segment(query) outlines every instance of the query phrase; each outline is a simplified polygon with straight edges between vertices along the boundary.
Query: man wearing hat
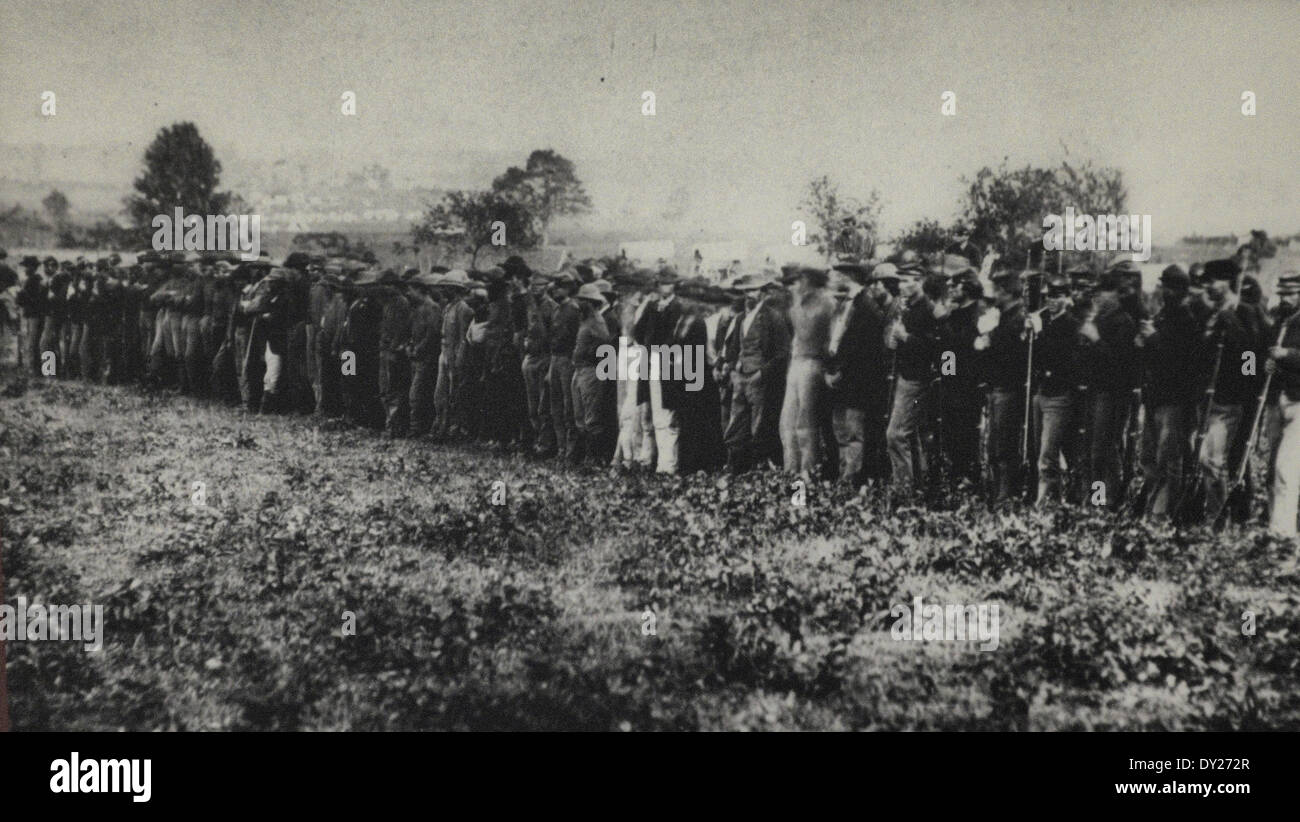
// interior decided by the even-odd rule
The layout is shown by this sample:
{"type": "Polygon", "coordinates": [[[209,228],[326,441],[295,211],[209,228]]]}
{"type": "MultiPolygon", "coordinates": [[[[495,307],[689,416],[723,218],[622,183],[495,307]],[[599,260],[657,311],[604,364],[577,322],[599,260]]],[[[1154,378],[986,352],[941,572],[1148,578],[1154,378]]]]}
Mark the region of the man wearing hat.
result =
{"type": "Polygon", "coordinates": [[[39,272],[40,262],[35,256],[27,255],[20,261],[26,275],[16,298],[16,302],[22,314],[20,333],[21,342],[20,346],[23,363],[34,375],[40,375],[40,344],[44,319],[48,311],[48,292],[39,272]]]}
{"type": "Polygon", "coordinates": [[[410,335],[407,351],[412,371],[409,402],[412,437],[423,437],[430,433],[436,418],[435,394],[439,357],[441,350],[441,332],[443,321],[443,310],[436,298],[438,278],[432,274],[418,273],[408,281],[408,298],[413,306],[410,335]]]}
{"type": "MultiPolygon", "coordinates": [[[[1203,440],[1197,458],[1205,479],[1206,522],[1216,525],[1227,504],[1232,472],[1246,456],[1244,443],[1249,435],[1251,411],[1256,400],[1262,373],[1246,367],[1249,352],[1261,352],[1268,344],[1264,317],[1255,307],[1240,305],[1236,288],[1242,270],[1233,259],[1208,261],[1204,270],[1206,287],[1203,299],[1210,312],[1202,333],[1209,356],[1203,368],[1207,378],[1213,372],[1215,360],[1219,364],[1203,440]]],[[[1240,495],[1234,505],[1234,516],[1243,522],[1249,506],[1251,478],[1248,470],[1245,476],[1245,493],[1240,495]]]]}
{"type": "Polygon", "coordinates": [[[549,331],[549,364],[547,374],[547,390],[550,403],[550,414],[555,438],[556,454],[563,459],[569,459],[577,445],[577,421],[574,413],[572,387],[573,371],[572,357],[582,313],[574,297],[579,285],[576,275],[567,270],[562,270],[552,279],[552,294],[556,302],[549,331]]]}
{"type": "Polygon", "coordinates": [[[540,272],[530,274],[525,303],[525,326],[522,344],[524,354],[521,369],[524,380],[527,417],[533,433],[534,455],[543,458],[553,457],[556,452],[556,433],[551,417],[548,375],[551,360],[550,341],[551,329],[558,305],[547,293],[549,278],[540,272]]]}
{"type": "Polygon", "coordinates": [[[664,265],[654,278],[659,295],[657,299],[642,306],[642,312],[636,323],[636,340],[648,350],[650,376],[647,386],[657,457],[656,472],[674,474],[678,472],[681,423],[678,412],[683,399],[684,385],[672,379],[672,364],[667,357],[655,357],[655,351],[671,351],[676,329],[683,316],[683,306],[675,294],[679,278],[673,267],[664,265]]]}
{"type": "Polygon", "coordinates": [[[1121,270],[1111,270],[1101,274],[1094,293],[1091,319],[1082,322],[1080,330],[1085,339],[1082,368],[1088,389],[1086,409],[1089,436],[1088,453],[1089,468],[1084,490],[1085,502],[1115,510],[1123,500],[1124,435],[1129,416],[1132,392],[1141,382],[1141,368],[1136,345],[1138,322],[1124,305],[1127,275],[1121,270]]]}
{"type": "Polygon", "coordinates": [[[1189,303],[1191,279],[1178,265],[1168,265],[1160,276],[1162,307],[1154,319],[1139,322],[1139,343],[1143,364],[1143,386],[1144,422],[1141,452],[1142,488],[1145,517],[1155,520],[1166,520],[1173,517],[1182,492],[1183,456],[1193,423],[1199,386],[1189,373],[1201,346],[1201,325],[1192,313],[1189,303]]]}
{"type": "Polygon", "coordinates": [[[607,457],[608,438],[612,430],[610,390],[614,388],[613,380],[617,375],[608,373],[608,358],[602,355],[601,349],[611,350],[613,337],[603,316],[607,302],[593,282],[579,287],[575,298],[581,313],[581,319],[576,336],[572,359],[574,369],[572,381],[573,411],[577,430],[575,442],[567,456],[570,462],[576,464],[584,459],[601,460],[607,457]],[[603,358],[606,364],[601,368],[603,358]]]}
{"type": "Polygon", "coordinates": [[[979,337],[978,320],[984,308],[984,291],[975,269],[968,267],[957,272],[949,283],[947,316],[941,321],[939,346],[943,359],[951,352],[951,361],[941,360],[939,369],[941,430],[940,444],[947,466],[947,483],[950,491],[955,491],[963,480],[977,488],[981,479],[980,430],[981,415],[985,402],[981,386],[982,378],[981,353],[974,351],[975,340],[979,337]]]}
{"type": "MultiPolygon", "coordinates": [[[[1300,311],[1296,310],[1300,295],[1300,274],[1288,272],[1278,279],[1276,293],[1280,301],[1274,313],[1280,331],[1269,341],[1277,343],[1268,349],[1266,370],[1273,374],[1270,394],[1268,438],[1270,443],[1269,480],[1270,497],[1269,530],[1276,535],[1294,540],[1297,536],[1297,519],[1300,506],[1300,311]]],[[[1295,568],[1297,556],[1293,555],[1288,565],[1295,568]]]]}
{"type": "Polygon", "coordinates": [[[1074,416],[1073,397],[1077,385],[1081,350],[1080,321],[1070,310],[1070,282],[1064,275],[1052,275],[1047,278],[1044,294],[1045,302],[1042,310],[1029,315],[1030,331],[1036,335],[1034,356],[1033,437],[1031,445],[1036,452],[1038,481],[1035,503],[1038,508],[1061,499],[1063,488],[1061,464],[1074,416]]]}
{"type": "Polygon", "coordinates": [[[727,355],[732,361],[730,377],[732,383],[730,415],[724,434],[728,470],[734,473],[781,462],[781,445],[779,437],[779,419],[790,355],[790,330],[785,318],[771,303],[782,292],[780,282],[770,274],[737,283],[745,298],[745,310],[732,323],[725,349],[736,353],[727,355]]]}
{"type": "Polygon", "coordinates": [[[871,275],[871,267],[851,262],[834,267],[846,277],[837,284],[835,292],[839,307],[832,322],[825,379],[829,390],[833,427],[840,462],[838,475],[841,482],[857,487],[869,479],[883,480],[887,463],[884,447],[885,420],[889,373],[884,345],[885,317],[866,287],[871,275]]]}
{"type": "Polygon", "coordinates": [[[457,407],[457,400],[461,392],[460,379],[466,333],[473,318],[473,309],[468,305],[467,298],[472,284],[466,272],[457,268],[448,272],[439,279],[439,285],[447,294],[447,304],[444,310],[437,381],[435,391],[435,405],[437,416],[434,433],[440,439],[453,434],[458,427],[462,427],[461,409],[457,407]]]}
{"type": "Polygon", "coordinates": [[[790,304],[790,364],[785,377],[785,394],[781,409],[780,429],[785,471],[804,477],[814,476],[820,466],[822,447],[820,440],[820,408],[826,388],[826,362],[831,344],[831,321],[836,312],[836,303],[827,292],[827,272],[819,268],[800,268],[790,304]]]}
{"type": "Polygon", "coordinates": [[[988,386],[988,438],[986,462],[989,470],[990,491],[995,502],[1004,502],[1015,496],[1022,480],[1021,436],[1024,423],[1025,386],[1028,366],[1028,329],[1023,299],[1025,281],[1019,272],[1004,268],[994,272],[991,278],[995,305],[998,311],[996,326],[983,338],[984,362],[988,386]]]}
{"type": "Polygon", "coordinates": [[[412,307],[403,291],[401,278],[391,269],[384,269],[374,292],[380,307],[379,342],[379,391],[385,411],[384,436],[390,438],[405,437],[409,431],[409,406],[411,371],[407,351],[411,335],[412,307]]]}
{"type": "Polygon", "coordinates": [[[942,277],[923,282],[924,268],[917,259],[907,258],[897,271],[899,282],[899,300],[895,315],[886,332],[886,346],[894,352],[896,379],[886,438],[891,465],[892,485],[895,493],[905,495],[912,493],[919,486],[918,465],[922,398],[933,380],[933,366],[938,354],[939,324],[936,314],[935,298],[943,293],[942,277]]]}

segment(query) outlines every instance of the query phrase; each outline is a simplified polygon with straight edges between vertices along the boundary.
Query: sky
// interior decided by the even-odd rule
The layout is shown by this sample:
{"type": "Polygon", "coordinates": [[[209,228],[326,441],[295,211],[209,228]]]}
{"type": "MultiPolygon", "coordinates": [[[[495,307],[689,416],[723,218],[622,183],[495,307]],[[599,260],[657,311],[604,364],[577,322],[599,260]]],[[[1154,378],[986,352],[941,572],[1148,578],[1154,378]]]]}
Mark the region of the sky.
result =
{"type": "MultiPolygon", "coordinates": [[[[129,142],[142,150],[159,127],[191,119],[213,146],[250,158],[307,157],[316,172],[341,177],[371,161],[388,165],[397,178],[477,188],[536,148],[551,147],[573,160],[595,203],[592,228],[652,230],[672,203],[701,234],[787,241],[807,182],[824,172],[851,196],[880,191],[887,231],[924,217],[954,218],[964,177],[986,165],[1091,161],[1123,170],[1133,213],[1150,214],[1157,245],[1191,232],[1223,233],[1261,226],[1277,234],[1299,231],[1300,164],[1294,162],[1300,126],[1300,2],[770,2],[643,0],[639,2],[252,2],[79,2],[7,0],[0,7],[0,145],[60,147],[129,142]],[[57,116],[41,117],[40,95],[57,92],[57,116]],[[340,113],[343,91],[356,93],[356,117],[340,113]],[[940,114],[945,91],[956,94],[956,116],[940,114]],[[1256,116],[1242,115],[1242,92],[1256,95],[1256,116]],[[645,91],[655,94],[655,115],[642,114],[645,91]]],[[[5,177],[23,173],[0,162],[5,177]]]]}

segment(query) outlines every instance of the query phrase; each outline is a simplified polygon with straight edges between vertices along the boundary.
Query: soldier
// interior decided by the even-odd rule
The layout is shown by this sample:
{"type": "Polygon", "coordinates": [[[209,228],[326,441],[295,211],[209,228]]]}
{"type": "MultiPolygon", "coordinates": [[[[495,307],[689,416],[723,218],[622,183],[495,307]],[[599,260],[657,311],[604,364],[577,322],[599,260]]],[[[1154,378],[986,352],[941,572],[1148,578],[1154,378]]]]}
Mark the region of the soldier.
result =
{"type": "Polygon", "coordinates": [[[1042,311],[1028,316],[1033,332],[1038,335],[1035,342],[1033,411],[1038,481],[1036,505],[1040,507],[1061,498],[1063,488],[1061,466],[1070,429],[1073,423],[1073,394],[1077,383],[1080,351],[1079,320],[1069,309],[1070,283],[1064,276],[1055,275],[1048,278],[1045,291],[1045,304],[1042,311]]]}
{"type": "Polygon", "coordinates": [[[1081,332],[1087,341],[1083,353],[1088,387],[1087,407],[1089,438],[1089,465],[1087,494],[1089,499],[1114,511],[1122,501],[1123,491],[1122,478],[1124,437],[1132,391],[1140,378],[1140,364],[1136,350],[1137,323],[1123,304],[1124,273],[1110,269],[1100,277],[1094,297],[1093,318],[1081,324],[1081,332]]]}
{"type": "Polygon", "coordinates": [[[1028,329],[1023,301],[1024,283],[1020,275],[1013,270],[1004,269],[992,275],[994,300],[998,311],[996,326],[976,342],[979,349],[988,351],[985,358],[989,390],[988,411],[987,459],[992,497],[995,502],[1006,502],[1015,495],[1022,481],[1020,443],[1024,417],[1024,394],[1028,365],[1028,329]]]}
{"type": "Polygon", "coordinates": [[[435,297],[439,277],[430,273],[416,275],[409,281],[410,291],[407,295],[413,306],[410,337],[407,349],[412,371],[410,398],[411,437],[426,437],[432,430],[436,415],[434,400],[441,343],[441,332],[443,321],[443,309],[435,297]]]}
{"type": "Polygon", "coordinates": [[[947,465],[948,490],[955,491],[963,483],[978,488],[981,475],[980,442],[980,422],[984,399],[980,386],[982,373],[980,353],[975,351],[974,344],[979,335],[977,321],[983,309],[984,290],[973,267],[966,267],[954,273],[950,284],[949,297],[951,308],[941,326],[938,346],[942,357],[952,354],[951,367],[940,361],[940,409],[942,424],[940,441],[947,465]]]}
{"type": "Polygon", "coordinates": [[[561,271],[553,278],[552,291],[556,307],[553,313],[549,333],[550,360],[547,375],[548,394],[557,455],[563,459],[570,458],[572,449],[576,446],[577,429],[573,406],[572,385],[573,364],[572,357],[581,318],[580,309],[574,298],[578,285],[578,279],[569,271],[561,271]]]}
{"type": "Polygon", "coordinates": [[[941,276],[924,280],[924,269],[916,262],[908,262],[898,269],[900,292],[896,316],[886,329],[886,347],[895,352],[895,383],[886,436],[891,464],[891,478],[893,493],[906,496],[918,489],[921,470],[918,436],[921,422],[921,402],[933,379],[933,367],[938,351],[939,329],[935,301],[947,285],[941,276]]]}
{"type": "Polygon", "coordinates": [[[412,311],[411,306],[401,289],[401,280],[393,269],[385,269],[380,276],[375,292],[380,305],[378,386],[385,413],[384,434],[390,438],[405,437],[409,430],[410,363],[406,351],[411,336],[412,311]]]}
{"type": "Polygon", "coordinates": [[[66,270],[60,270],[57,261],[51,256],[44,260],[47,286],[47,297],[40,341],[38,357],[53,357],[54,376],[63,376],[63,368],[66,362],[64,353],[66,349],[65,338],[68,320],[68,293],[72,277],[66,270]]]}
{"type": "MultiPolygon", "coordinates": [[[[829,392],[833,427],[839,454],[839,481],[856,488],[864,485],[864,450],[869,428],[878,428],[883,412],[873,400],[871,388],[884,383],[884,319],[866,287],[871,271],[869,266],[858,264],[843,264],[835,267],[847,276],[836,287],[836,298],[839,306],[832,323],[825,379],[829,392]]],[[[871,434],[871,439],[883,439],[883,432],[878,430],[871,434]]],[[[871,476],[878,477],[879,466],[873,466],[871,476]]]]}
{"type": "Polygon", "coordinates": [[[1246,354],[1261,349],[1267,328],[1262,313],[1250,306],[1239,304],[1236,284],[1241,273],[1237,264],[1229,259],[1211,261],[1205,265],[1206,288],[1204,301],[1212,310],[1203,330],[1207,350],[1214,350],[1218,366],[1198,460],[1205,479],[1206,521],[1212,525],[1217,523],[1228,502],[1230,471],[1244,456],[1244,445],[1250,423],[1242,424],[1255,403],[1258,377],[1246,367],[1246,354]]]}
{"type": "Polygon", "coordinates": [[[465,271],[457,269],[446,273],[439,281],[440,288],[448,292],[448,303],[443,313],[443,323],[438,375],[435,391],[435,405],[437,412],[436,434],[439,439],[452,435],[460,424],[460,409],[455,406],[460,392],[459,378],[466,332],[473,317],[473,310],[466,301],[471,282],[465,271]]]}
{"type": "MultiPolygon", "coordinates": [[[[347,276],[346,261],[336,260],[325,264],[321,278],[328,290],[328,301],[321,317],[317,343],[320,365],[320,396],[316,410],[318,416],[337,417],[343,414],[345,407],[345,400],[342,352],[342,333],[347,320],[348,310],[355,295],[355,289],[347,276]]],[[[441,320],[431,332],[440,337],[441,320]]],[[[435,374],[431,379],[436,379],[436,356],[433,367],[435,374]]]]}
{"type": "Polygon", "coordinates": [[[1143,357],[1145,378],[1143,386],[1144,416],[1142,451],[1144,515],[1152,520],[1167,520],[1175,514],[1174,508],[1180,498],[1183,475],[1183,454],[1189,438],[1199,387],[1194,379],[1188,379],[1188,364],[1199,359],[1200,325],[1188,306],[1191,279],[1178,265],[1169,265],[1161,274],[1162,307],[1154,320],[1142,320],[1139,324],[1139,341],[1143,357]]]}
{"type": "Polygon", "coordinates": [[[574,368],[572,387],[575,420],[577,425],[577,441],[567,458],[575,465],[584,459],[603,456],[611,425],[608,415],[607,389],[613,387],[597,373],[601,362],[601,348],[610,345],[613,338],[602,312],[609,305],[594,283],[580,286],[575,297],[582,313],[572,356],[574,368]]]}
{"type": "Polygon", "coordinates": [[[21,265],[26,275],[16,298],[16,302],[22,315],[20,356],[23,364],[34,376],[39,376],[41,361],[40,353],[43,322],[48,312],[48,291],[39,271],[40,262],[35,256],[29,255],[22,258],[21,265]]]}
{"type": "MultiPolygon", "coordinates": [[[[1270,499],[1269,528],[1271,532],[1285,538],[1295,539],[1297,535],[1297,512],[1300,501],[1300,312],[1296,311],[1297,300],[1300,296],[1300,275],[1289,273],[1279,278],[1277,289],[1279,300],[1274,316],[1280,330],[1278,336],[1279,342],[1268,350],[1267,371],[1273,374],[1272,381],[1277,390],[1271,394],[1270,455],[1270,499]]],[[[1295,567],[1295,557],[1291,558],[1291,567],[1295,567]]]]}
{"type": "Polygon", "coordinates": [[[351,300],[344,324],[340,331],[339,351],[342,369],[342,378],[347,420],[354,425],[382,430],[385,424],[385,409],[380,400],[379,381],[380,359],[380,326],[384,309],[375,288],[381,279],[377,269],[369,268],[360,272],[351,290],[351,300]]]}
{"type": "Polygon", "coordinates": [[[524,380],[527,414],[534,436],[534,455],[541,458],[553,457],[556,452],[556,433],[551,418],[548,376],[551,361],[550,340],[551,328],[558,305],[546,292],[550,279],[539,271],[530,276],[528,293],[525,299],[525,331],[523,341],[524,356],[521,368],[524,380]]]}
{"type": "Polygon", "coordinates": [[[207,396],[211,357],[206,355],[206,347],[203,332],[203,321],[205,314],[205,300],[211,268],[202,269],[196,257],[187,263],[187,278],[178,309],[181,313],[182,340],[181,357],[183,363],[186,389],[189,394],[200,397],[207,396]]]}
{"type": "Polygon", "coordinates": [[[737,284],[746,298],[746,310],[732,326],[730,345],[736,352],[731,374],[732,388],[732,404],[724,440],[728,453],[727,467],[733,474],[755,467],[778,463],[781,452],[778,430],[779,411],[782,407],[786,373],[790,356],[790,330],[785,319],[772,303],[781,291],[780,283],[770,275],[737,284]]]}

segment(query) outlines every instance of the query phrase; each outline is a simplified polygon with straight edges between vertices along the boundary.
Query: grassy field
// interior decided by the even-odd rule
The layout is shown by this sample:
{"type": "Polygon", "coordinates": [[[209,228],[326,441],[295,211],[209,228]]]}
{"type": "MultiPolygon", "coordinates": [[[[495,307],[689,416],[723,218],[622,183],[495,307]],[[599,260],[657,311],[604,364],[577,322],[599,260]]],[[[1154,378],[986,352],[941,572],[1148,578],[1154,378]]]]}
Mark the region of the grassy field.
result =
{"type": "Polygon", "coordinates": [[[1174,533],[1073,510],[992,512],[969,500],[952,500],[948,510],[887,509],[826,486],[810,486],[805,506],[792,505],[792,485],[781,476],[663,478],[565,471],[476,448],[395,442],[307,418],[262,418],[169,395],[50,381],[17,384],[12,369],[0,374],[0,533],[8,600],[104,605],[105,649],[93,654],[70,642],[9,643],[11,709],[17,729],[289,730],[294,729],[1300,729],[1300,586],[1276,570],[1295,550],[1258,533],[1174,533]],[[971,643],[896,641],[890,609],[919,595],[928,603],[999,604],[999,648],[980,652],[971,643]]]}

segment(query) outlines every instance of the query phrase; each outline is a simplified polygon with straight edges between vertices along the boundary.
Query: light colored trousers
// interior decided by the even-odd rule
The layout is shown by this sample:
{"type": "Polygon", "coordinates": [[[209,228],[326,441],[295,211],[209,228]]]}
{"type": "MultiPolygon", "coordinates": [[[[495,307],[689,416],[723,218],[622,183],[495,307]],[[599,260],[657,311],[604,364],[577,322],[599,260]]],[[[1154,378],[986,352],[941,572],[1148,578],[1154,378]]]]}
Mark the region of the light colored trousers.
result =
{"type": "Polygon", "coordinates": [[[680,424],[677,409],[664,409],[662,401],[662,380],[650,380],[650,405],[655,445],[657,449],[658,457],[656,469],[658,473],[676,474],[678,468],[680,424]]]}
{"type": "Polygon", "coordinates": [[[823,378],[824,368],[820,360],[798,357],[791,360],[787,373],[786,386],[779,425],[783,454],[784,469],[788,472],[809,476],[816,472],[819,455],[819,428],[817,412],[817,403],[823,378]]]}
{"type": "Polygon", "coordinates": [[[630,465],[634,463],[649,466],[655,463],[656,453],[650,404],[637,402],[638,382],[634,377],[638,372],[646,349],[640,346],[634,346],[629,349],[627,370],[629,378],[617,380],[616,395],[618,414],[618,441],[612,461],[612,465],[630,465]]]}
{"type": "Polygon", "coordinates": [[[1300,504],[1300,401],[1291,401],[1283,394],[1279,397],[1278,420],[1280,424],[1280,434],[1273,465],[1270,514],[1270,531],[1281,536],[1293,538],[1297,536],[1297,517],[1300,504]]]}

